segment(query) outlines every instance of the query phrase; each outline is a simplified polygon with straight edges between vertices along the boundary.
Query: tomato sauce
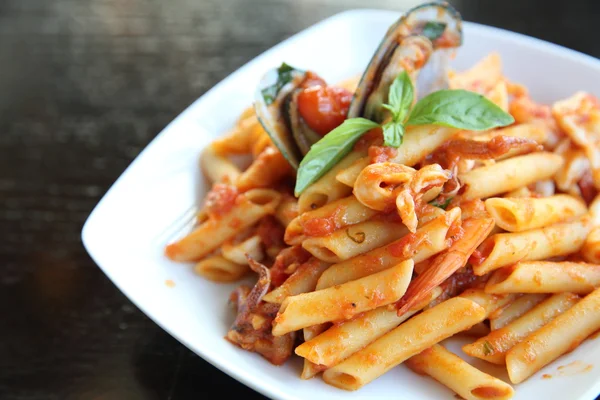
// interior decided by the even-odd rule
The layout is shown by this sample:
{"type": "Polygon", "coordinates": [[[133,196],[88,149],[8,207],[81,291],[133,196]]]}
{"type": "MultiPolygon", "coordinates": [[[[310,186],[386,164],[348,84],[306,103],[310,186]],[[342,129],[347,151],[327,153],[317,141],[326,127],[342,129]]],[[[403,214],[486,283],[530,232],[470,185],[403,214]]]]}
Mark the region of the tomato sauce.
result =
{"type": "Polygon", "coordinates": [[[239,192],[235,186],[218,183],[213,186],[211,190],[207,195],[205,201],[205,209],[210,219],[211,218],[220,218],[231,210],[235,204],[239,192]]]}
{"type": "Polygon", "coordinates": [[[330,215],[326,217],[307,220],[302,223],[305,235],[311,237],[319,237],[328,235],[340,228],[339,216],[342,211],[343,207],[340,206],[330,215]]]}
{"type": "Polygon", "coordinates": [[[391,147],[385,146],[370,146],[368,151],[368,155],[371,163],[379,163],[386,162],[395,157],[398,153],[397,149],[391,147]]]}
{"type": "Polygon", "coordinates": [[[354,151],[363,151],[368,149],[370,145],[381,146],[383,143],[383,136],[382,129],[379,127],[370,130],[366,133],[358,140],[354,146],[354,151]]]}
{"type": "Polygon", "coordinates": [[[259,224],[257,230],[257,234],[261,239],[262,242],[267,248],[275,246],[281,247],[284,246],[283,235],[284,237],[284,229],[282,225],[272,216],[268,216],[263,218],[259,224]]]}

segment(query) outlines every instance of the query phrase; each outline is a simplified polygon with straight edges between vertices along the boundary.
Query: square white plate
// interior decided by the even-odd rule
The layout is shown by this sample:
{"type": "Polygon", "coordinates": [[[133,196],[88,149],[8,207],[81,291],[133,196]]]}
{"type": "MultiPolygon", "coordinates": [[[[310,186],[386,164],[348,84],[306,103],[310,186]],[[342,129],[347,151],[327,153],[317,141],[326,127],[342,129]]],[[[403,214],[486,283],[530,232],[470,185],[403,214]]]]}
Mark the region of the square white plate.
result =
{"type": "MultiPolygon", "coordinates": [[[[127,169],[99,203],[85,224],[82,235],[86,249],[111,280],[144,312],[164,329],[200,356],[241,382],[272,398],[281,399],[357,399],[390,398],[410,400],[453,398],[452,392],[428,378],[417,376],[401,365],[357,392],[346,392],[324,384],[320,378],[304,381],[299,379],[301,363],[295,360],[282,367],[275,367],[257,355],[240,350],[223,339],[234,317],[227,304],[228,295],[236,285],[220,285],[206,281],[194,274],[190,266],[172,263],[163,256],[163,246],[189,228],[194,208],[205,191],[198,165],[199,153],[208,143],[231,127],[241,111],[251,103],[254,90],[263,72],[285,61],[295,66],[316,71],[331,83],[361,72],[390,24],[398,17],[398,13],[374,10],[356,10],[338,14],[298,34],[257,57],[210,90],[170,123],[127,169]],[[173,280],[175,287],[167,286],[165,280],[173,280]]],[[[501,54],[506,75],[515,81],[525,83],[537,101],[549,102],[568,96],[581,89],[600,96],[600,62],[594,58],[551,44],[514,33],[466,22],[464,43],[453,66],[459,69],[467,68],[494,49],[501,54]]],[[[516,399],[593,399],[600,391],[600,349],[595,340],[589,340],[575,351],[549,366],[516,388],[516,399]],[[556,368],[576,360],[595,366],[590,372],[558,377],[556,368]],[[543,373],[555,375],[553,379],[541,379],[543,373]]],[[[502,370],[476,361],[477,366],[490,371],[502,370]]],[[[450,347],[462,354],[456,342],[450,347]]]]}

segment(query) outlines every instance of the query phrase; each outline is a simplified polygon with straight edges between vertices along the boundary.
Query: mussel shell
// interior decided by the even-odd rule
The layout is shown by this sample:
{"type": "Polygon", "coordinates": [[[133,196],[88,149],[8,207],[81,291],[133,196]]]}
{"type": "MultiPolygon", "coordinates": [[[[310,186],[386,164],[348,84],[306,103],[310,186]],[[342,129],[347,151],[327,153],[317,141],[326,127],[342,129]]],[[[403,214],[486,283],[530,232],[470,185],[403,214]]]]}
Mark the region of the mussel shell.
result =
{"type": "MultiPolygon", "coordinates": [[[[414,8],[405,14],[394,24],[388,30],[384,38],[375,52],[360,81],[349,109],[348,118],[361,117],[372,119],[380,123],[386,114],[379,112],[372,115],[378,104],[367,105],[371,98],[378,102],[386,102],[390,82],[381,85],[383,76],[389,76],[389,69],[398,75],[403,69],[403,65],[397,65],[397,50],[408,37],[421,35],[423,39],[429,40],[434,54],[439,50],[457,48],[462,42],[462,20],[459,13],[452,7],[446,3],[435,2],[421,5],[414,8]],[[443,24],[445,27],[442,35],[431,40],[423,36],[425,27],[427,23],[443,24]],[[372,95],[374,90],[381,91],[381,94],[372,95]],[[393,66],[391,61],[396,61],[393,66]]],[[[413,82],[418,70],[412,71],[406,71],[413,74],[413,82]]],[[[427,67],[427,61],[422,67],[427,67]]],[[[417,82],[417,87],[422,86],[417,82]]],[[[429,53],[427,58],[433,55],[429,53]]]]}
{"type": "Polygon", "coordinates": [[[286,123],[284,113],[285,109],[284,105],[285,101],[289,94],[293,92],[304,78],[305,72],[294,69],[292,81],[283,86],[280,90],[272,103],[268,104],[264,97],[263,90],[275,84],[279,76],[277,69],[273,69],[266,73],[260,83],[255,94],[254,108],[259,121],[274,144],[291,166],[297,169],[301,160],[303,155],[295,141],[286,123]]]}
{"type": "Polygon", "coordinates": [[[284,105],[283,113],[287,123],[288,128],[294,138],[295,142],[303,156],[309,152],[311,146],[319,140],[321,139],[321,136],[312,130],[301,117],[298,106],[298,96],[303,89],[296,89],[288,95],[284,105]]]}

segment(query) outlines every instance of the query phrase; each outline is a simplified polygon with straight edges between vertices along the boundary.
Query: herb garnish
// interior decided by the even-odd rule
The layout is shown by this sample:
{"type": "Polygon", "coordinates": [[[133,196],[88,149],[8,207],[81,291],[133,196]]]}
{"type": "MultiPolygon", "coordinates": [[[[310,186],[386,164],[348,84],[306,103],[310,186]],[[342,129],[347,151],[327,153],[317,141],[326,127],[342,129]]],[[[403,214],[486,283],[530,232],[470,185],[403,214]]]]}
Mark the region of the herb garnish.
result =
{"type": "Polygon", "coordinates": [[[406,126],[431,124],[476,131],[487,130],[512,124],[515,119],[482,95],[464,90],[442,90],[431,93],[420,100],[411,109],[414,93],[413,85],[409,75],[404,71],[398,75],[390,86],[387,103],[382,106],[391,113],[391,119],[382,126],[365,118],[349,118],[313,145],[301,162],[298,171],[295,190],[297,196],[327,172],[340,160],[351,151],[353,146],[363,134],[374,128],[382,127],[385,146],[398,147],[402,144],[406,126]]]}
{"type": "Polygon", "coordinates": [[[291,82],[294,76],[294,72],[301,72],[301,71],[283,62],[277,70],[278,77],[277,78],[276,83],[261,90],[262,95],[265,102],[268,105],[272,104],[283,87],[290,82],[291,82]]]}

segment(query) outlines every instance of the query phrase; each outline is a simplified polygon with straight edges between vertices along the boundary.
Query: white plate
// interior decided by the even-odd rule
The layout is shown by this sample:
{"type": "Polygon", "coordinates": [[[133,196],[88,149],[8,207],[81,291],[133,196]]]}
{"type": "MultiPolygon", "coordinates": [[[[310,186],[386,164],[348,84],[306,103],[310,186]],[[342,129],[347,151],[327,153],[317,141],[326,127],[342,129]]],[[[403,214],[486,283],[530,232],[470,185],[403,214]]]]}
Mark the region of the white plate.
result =
{"type": "MultiPolygon", "coordinates": [[[[273,366],[259,356],[239,349],[222,339],[234,317],[227,305],[227,298],[235,285],[221,285],[208,282],[193,274],[190,266],[170,262],[163,255],[164,245],[189,228],[193,209],[205,190],[198,168],[198,157],[201,149],[231,126],[242,110],[251,103],[253,93],[261,74],[285,61],[292,65],[316,71],[331,83],[361,72],[387,28],[399,15],[393,12],[372,10],[357,10],[342,13],[317,24],[260,55],[224,80],[195,102],[164,129],[123,174],[99,203],[85,224],[82,235],[85,248],[108,276],[135,304],[159,325],[196,353],[229,375],[271,398],[282,399],[371,399],[375,398],[430,399],[453,399],[451,392],[433,380],[415,375],[402,365],[357,392],[346,392],[324,384],[320,378],[307,381],[299,380],[301,363],[296,359],[281,367],[273,366]],[[168,278],[176,284],[172,289],[165,284],[168,278]]],[[[527,85],[536,100],[549,102],[568,96],[580,88],[600,96],[600,62],[588,56],[528,37],[466,22],[464,43],[454,64],[456,68],[466,68],[494,49],[502,55],[507,77],[527,85]]],[[[593,399],[600,391],[600,349],[595,340],[589,340],[574,352],[564,357],[516,387],[516,399],[593,399]],[[595,365],[590,372],[559,377],[556,368],[576,360],[595,365]],[[543,373],[553,374],[555,378],[542,380],[543,373]]]]}

